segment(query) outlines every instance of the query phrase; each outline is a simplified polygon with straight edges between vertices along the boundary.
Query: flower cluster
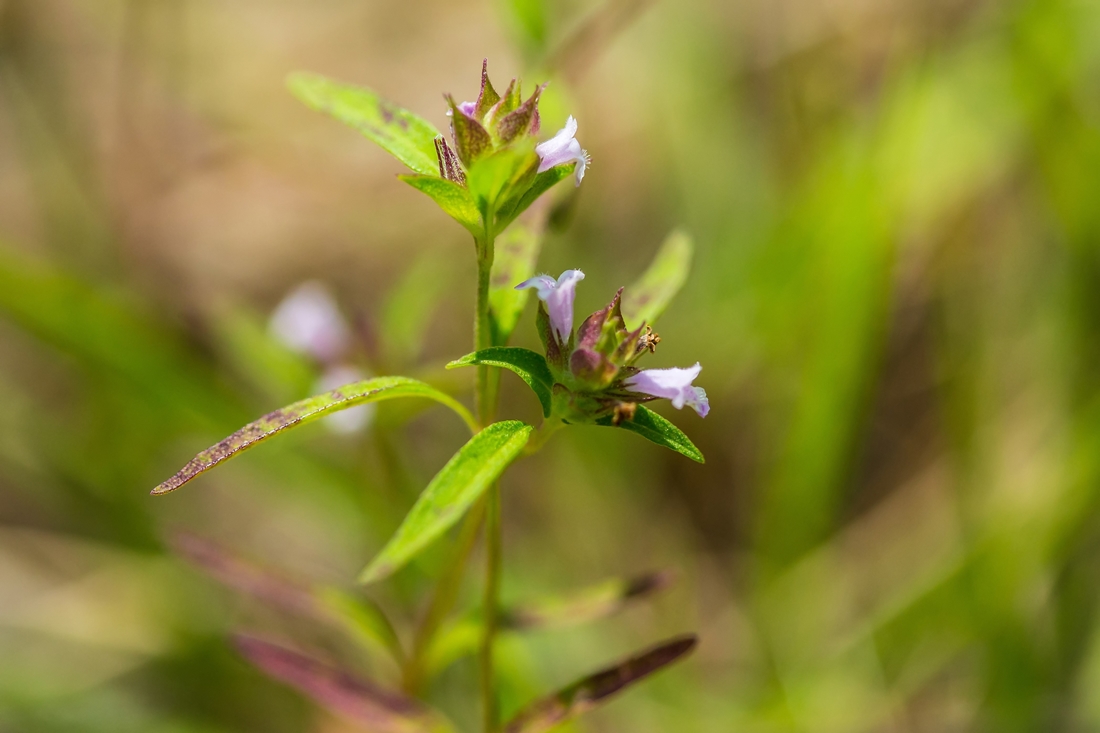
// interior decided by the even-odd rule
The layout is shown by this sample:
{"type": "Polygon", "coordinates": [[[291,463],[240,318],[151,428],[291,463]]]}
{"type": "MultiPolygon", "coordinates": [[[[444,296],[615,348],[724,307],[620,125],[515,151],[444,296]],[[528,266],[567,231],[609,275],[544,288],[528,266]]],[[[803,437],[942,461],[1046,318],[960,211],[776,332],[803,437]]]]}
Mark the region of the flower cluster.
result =
{"type": "MultiPolygon", "coordinates": [[[[476,101],[456,103],[452,95],[445,95],[449,108],[453,149],[442,135],[434,139],[440,177],[465,186],[467,172],[473,164],[486,155],[511,145],[525,138],[537,136],[540,129],[538,101],[547,84],[540,85],[524,102],[521,91],[521,82],[513,78],[503,94],[498,93],[489,79],[486,59],[483,63],[480,91],[476,101]]],[[[577,121],[570,115],[565,127],[551,139],[535,146],[539,159],[538,174],[557,166],[575,163],[575,181],[579,187],[590,159],[576,139],[577,121]]]]}
{"type": "Polygon", "coordinates": [[[645,353],[654,351],[660,339],[645,322],[633,330],[627,328],[621,310],[621,288],[606,307],[588,316],[574,332],[573,325],[573,308],[576,286],[585,276],[580,270],[567,270],[557,279],[544,275],[537,276],[517,285],[516,289],[535,289],[539,298],[538,327],[540,337],[546,350],[546,361],[555,380],[554,411],[567,422],[589,422],[612,414],[616,423],[633,416],[637,404],[657,399],[669,399],[677,410],[689,406],[704,418],[709,411],[709,404],[705,390],[692,384],[702,369],[698,363],[689,368],[639,369],[633,365],[645,353]]]}

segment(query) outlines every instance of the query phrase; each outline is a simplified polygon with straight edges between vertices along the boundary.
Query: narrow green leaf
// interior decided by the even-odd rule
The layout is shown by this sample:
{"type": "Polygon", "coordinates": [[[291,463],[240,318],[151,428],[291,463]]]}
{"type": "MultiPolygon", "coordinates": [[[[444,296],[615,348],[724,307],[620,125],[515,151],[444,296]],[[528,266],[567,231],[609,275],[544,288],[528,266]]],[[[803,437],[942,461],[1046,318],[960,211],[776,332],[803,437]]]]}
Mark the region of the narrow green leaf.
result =
{"type": "Polygon", "coordinates": [[[580,590],[519,605],[503,611],[501,615],[502,627],[519,631],[573,626],[611,616],[631,604],[652,596],[668,587],[674,578],[670,572],[649,573],[631,578],[617,578],[580,590]]]}
{"type": "Polygon", "coordinates": [[[473,198],[467,189],[447,179],[429,175],[400,175],[400,179],[432,198],[443,211],[476,236],[482,233],[483,228],[482,217],[473,198]]]}
{"type": "Polygon", "coordinates": [[[504,733],[543,733],[562,723],[599,706],[616,694],[681,658],[693,650],[697,643],[697,638],[692,635],[671,640],[576,682],[553,695],[535,702],[523,710],[504,727],[504,733]]]}
{"type": "Polygon", "coordinates": [[[453,525],[520,453],[526,444],[533,427],[518,421],[503,421],[492,424],[477,434],[451,458],[424,490],[395,534],[379,554],[361,574],[360,583],[372,583],[389,576],[400,568],[453,525]]]}
{"type": "MultiPolygon", "coordinates": [[[[500,211],[507,202],[526,191],[535,179],[539,160],[531,144],[521,144],[500,150],[484,157],[470,167],[467,178],[470,194],[477,200],[479,209],[484,214],[500,211]]],[[[503,226],[498,224],[494,227],[496,232],[503,231],[503,226]]]]}
{"type": "Polygon", "coordinates": [[[490,347],[467,355],[448,364],[448,369],[466,366],[483,365],[504,368],[516,373],[534,391],[542,406],[545,417],[549,417],[552,409],[552,389],[554,380],[544,357],[537,353],[528,349],[516,347],[490,347]]]}
{"type": "Polygon", "coordinates": [[[492,321],[494,346],[505,346],[516,326],[530,294],[530,290],[516,290],[514,286],[534,275],[545,223],[545,217],[537,217],[537,221],[520,221],[497,238],[490,283],[490,313],[492,321]]]}
{"type": "Polygon", "coordinates": [[[369,599],[355,596],[340,589],[331,587],[323,587],[315,590],[314,594],[319,604],[327,610],[333,619],[337,621],[359,642],[370,648],[388,653],[400,669],[405,664],[404,652],[394,628],[380,607],[369,599]]]}
{"type": "Polygon", "coordinates": [[[692,238],[681,230],[675,230],[664,241],[649,267],[635,283],[625,289],[622,300],[622,310],[624,317],[633,329],[644,323],[652,325],[664,311],[685,283],[691,266],[694,248],[692,238]]]}
{"type": "MultiPolygon", "coordinates": [[[[633,420],[623,420],[617,427],[632,431],[653,442],[677,452],[700,463],[704,463],[704,456],[699,450],[681,430],[668,420],[641,405],[637,405],[633,420]]],[[[607,416],[597,421],[598,426],[613,426],[613,417],[607,416]]]]}
{"type": "Polygon", "coordinates": [[[196,456],[173,476],[153,489],[152,494],[157,495],[173,491],[202,473],[230,458],[287,429],[306,424],[326,415],[360,404],[404,397],[420,397],[434,400],[450,407],[475,431],[478,425],[467,409],[451,397],[422,382],[404,377],[380,377],[347,385],[323,394],[302,400],[270,413],[251,423],[196,456]]]}
{"type": "Polygon", "coordinates": [[[418,701],[297,652],[253,637],[238,635],[235,639],[237,649],[246,659],[269,676],[304,693],[324,708],[351,722],[378,733],[451,733],[455,729],[442,715],[418,701]]]}
{"type": "Polygon", "coordinates": [[[327,113],[358,130],[418,174],[437,175],[439,171],[434,139],[441,134],[430,122],[383,99],[370,89],[337,82],[317,74],[297,72],[288,76],[288,87],[300,100],[312,108],[327,113]]]}

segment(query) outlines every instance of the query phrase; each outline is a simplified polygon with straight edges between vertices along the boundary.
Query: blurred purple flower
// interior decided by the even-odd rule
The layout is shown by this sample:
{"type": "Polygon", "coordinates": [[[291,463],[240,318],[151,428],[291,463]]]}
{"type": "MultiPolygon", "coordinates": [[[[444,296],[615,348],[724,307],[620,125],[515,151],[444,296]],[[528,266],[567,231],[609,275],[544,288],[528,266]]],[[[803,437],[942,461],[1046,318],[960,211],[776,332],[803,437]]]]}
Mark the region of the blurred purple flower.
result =
{"type": "Polygon", "coordinates": [[[632,391],[670,400],[676,409],[682,409],[685,404],[691,407],[703,418],[709,413],[709,401],[703,388],[693,386],[692,381],[701,373],[701,365],[697,363],[693,367],[685,368],[649,369],[638,372],[623,381],[623,386],[632,391]]]}
{"type": "Polygon", "coordinates": [[[340,357],[347,348],[350,337],[349,329],[334,298],[324,285],[316,281],[310,281],[302,284],[286,296],[270,317],[269,329],[276,338],[289,348],[300,353],[308,354],[322,363],[330,363],[340,357]]]}
{"type": "Polygon", "coordinates": [[[540,173],[556,166],[572,162],[576,162],[575,175],[576,186],[579,186],[584,176],[586,168],[590,161],[587,151],[583,150],[575,137],[579,125],[573,116],[567,118],[566,126],[552,138],[536,146],[535,150],[541,160],[538,172],[540,173]]]}
{"type": "Polygon", "coordinates": [[[557,280],[547,275],[538,275],[515,286],[516,290],[535,288],[538,296],[546,305],[551,324],[562,344],[567,343],[572,332],[574,297],[577,283],[585,278],[584,273],[579,270],[565,270],[557,280]]]}

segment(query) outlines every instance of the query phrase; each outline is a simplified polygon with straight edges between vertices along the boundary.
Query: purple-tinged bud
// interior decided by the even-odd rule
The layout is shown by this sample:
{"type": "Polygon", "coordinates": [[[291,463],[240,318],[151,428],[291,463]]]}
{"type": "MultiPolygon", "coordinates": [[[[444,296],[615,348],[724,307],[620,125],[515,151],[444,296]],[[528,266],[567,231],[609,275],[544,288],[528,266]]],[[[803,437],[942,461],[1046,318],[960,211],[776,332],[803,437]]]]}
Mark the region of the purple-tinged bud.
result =
{"type": "Polygon", "coordinates": [[[703,418],[709,413],[709,402],[704,389],[692,385],[693,380],[698,376],[701,370],[701,364],[697,363],[693,367],[687,368],[648,369],[640,371],[624,380],[622,384],[626,389],[654,397],[669,399],[675,409],[682,409],[685,404],[691,407],[703,418]]]}
{"type": "Polygon", "coordinates": [[[492,138],[482,124],[456,104],[450,95],[446,95],[446,99],[451,108],[451,120],[452,132],[458,156],[462,162],[467,167],[484,154],[492,150],[492,138]]]}
{"type": "Polygon", "coordinates": [[[531,278],[516,286],[516,290],[535,288],[539,299],[546,303],[551,325],[561,343],[567,343],[572,333],[573,313],[576,286],[578,282],[584,279],[584,274],[579,270],[566,270],[557,280],[547,275],[541,275],[531,278]]]}
{"type": "Polygon", "coordinates": [[[481,83],[481,88],[473,113],[479,120],[483,120],[490,109],[500,101],[500,96],[495,90],[490,82],[487,70],[487,58],[483,60],[483,65],[481,83]]]}
{"type": "Polygon", "coordinates": [[[539,98],[547,84],[543,84],[536,89],[529,99],[512,112],[508,114],[502,119],[497,127],[497,133],[501,141],[506,144],[521,136],[529,134],[537,119],[539,98]]]}
{"type": "Polygon", "coordinates": [[[578,125],[574,117],[570,116],[567,120],[565,127],[552,138],[536,146],[535,150],[541,160],[538,172],[543,172],[556,166],[576,162],[575,175],[576,186],[579,186],[584,176],[586,168],[590,163],[590,158],[587,151],[583,150],[575,137],[578,125]]]}

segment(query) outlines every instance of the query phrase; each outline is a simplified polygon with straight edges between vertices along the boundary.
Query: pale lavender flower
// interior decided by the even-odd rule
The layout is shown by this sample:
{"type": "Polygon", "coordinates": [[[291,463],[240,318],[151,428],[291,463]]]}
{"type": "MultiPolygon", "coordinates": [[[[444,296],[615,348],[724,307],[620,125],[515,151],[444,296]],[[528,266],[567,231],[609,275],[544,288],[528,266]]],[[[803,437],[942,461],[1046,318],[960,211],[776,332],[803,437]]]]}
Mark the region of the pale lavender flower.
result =
{"type": "Polygon", "coordinates": [[[552,327],[562,343],[567,343],[573,329],[573,310],[576,286],[578,282],[584,279],[584,273],[579,270],[566,270],[557,280],[547,275],[541,275],[531,278],[516,286],[516,290],[536,288],[539,299],[545,302],[552,327]]]}
{"type": "MultiPolygon", "coordinates": [[[[373,421],[377,408],[377,404],[369,403],[354,406],[332,414],[322,420],[331,431],[338,434],[350,434],[358,432],[368,427],[373,421]]],[[[367,378],[366,374],[352,366],[346,365],[339,365],[325,371],[318,382],[315,391],[319,393],[330,391],[367,378]]]]}
{"type": "Polygon", "coordinates": [[[335,300],[325,286],[314,280],[302,284],[284,298],[270,317],[269,328],[272,334],[292,350],[310,355],[322,363],[328,363],[340,357],[347,348],[350,337],[349,329],[335,300]]]}
{"type": "Polygon", "coordinates": [[[676,409],[682,409],[685,404],[693,408],[703,418],[709,413],[709,402],[704,389],[692,385],[693,380],[698,376],[702,366],[697,362],[693,367],[685,368],[649,369],[638,372],[623,381],[623,386],[632,391],[670,400],[676,409]]]}
{"type": "Polygon", "coordinates": [[[567,120],[565,127],[552,138],[536,146],[535,151],[540,156],[541,162],[537,172],[543,172],[559,165],[575,162],[575,182],[578,187],[584,176],[586,168],[590,161],[587,151],[583,150],[575,137],[578,125],[574,117],[570,116],[567,120]]]}

